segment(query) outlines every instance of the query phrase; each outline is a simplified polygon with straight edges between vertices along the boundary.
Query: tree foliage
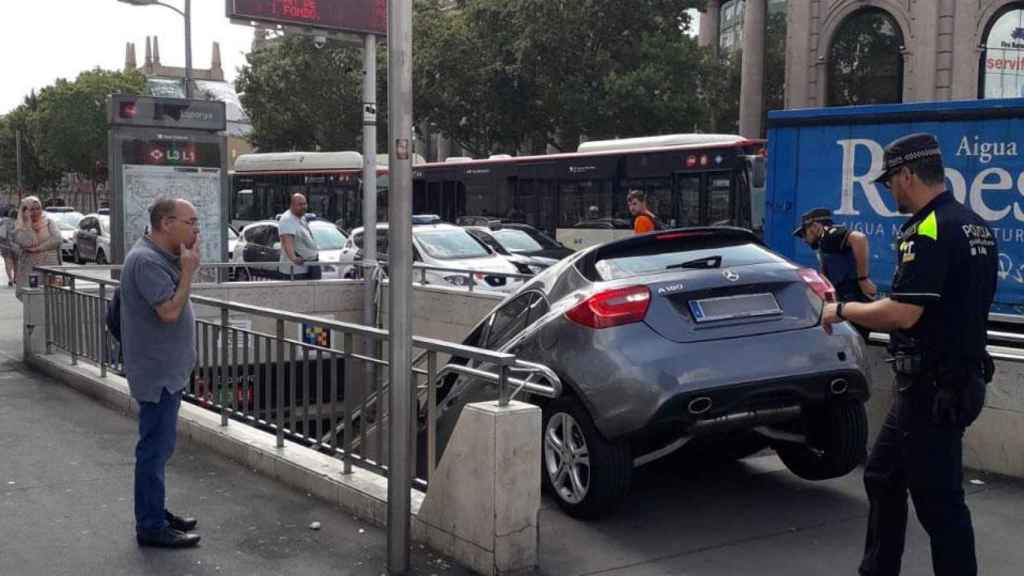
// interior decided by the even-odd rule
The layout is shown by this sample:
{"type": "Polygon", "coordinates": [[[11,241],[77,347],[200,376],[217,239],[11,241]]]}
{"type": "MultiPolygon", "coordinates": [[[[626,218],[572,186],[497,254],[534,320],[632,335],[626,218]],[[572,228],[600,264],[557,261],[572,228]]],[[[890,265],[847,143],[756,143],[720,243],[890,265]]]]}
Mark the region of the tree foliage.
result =
{"type": "Polygon", "coordinates": [[[554,3],[547,0],[465,0],[448,10],[446,0],[417,0],[414,26],[416,111],[418,119],[475,154],[533,148],[573,149],[582,137],[597,138],[691,130],[700,123],[701,109],[697,91],[701,51],[686,31],[690,25],[689,9],[704,4],[698,1],[674,0],[568,0],[554,3]]]}
{"type": "Polygon", "coordinates": [[[113,93],[142,94],[145,78],[138,72],[107,71],[98,68],[83,72],[73,81],[62,79],[36,93],[29,94],[21,105],[0,118],[0,181],[12,188],[16,181],[16,132],[21,132],[22,164],[25,189],[34,190],[55,185],[63,174],[74,172],[91,179],[95,177],[97,165],[107,161],[108,148],[107,99],[113,93]]]}
{"type": "MultiPolygon", "coordinates": [[[[250,53],[236,80],[236,88],[253,124],[252,144],[263,151],[316,150],[348,150],[361,148],[363,62],[360,48],[332,41],[318,49],[311,38],[303,36],[286,36],[274,41],[270,46],[250,53]]],[[[378,110],[384,112],[386,99],[386,54],[378,53],[378,110]]],[[[386,114],[379,114],[378,126],[386,131],[386,114]]]]}

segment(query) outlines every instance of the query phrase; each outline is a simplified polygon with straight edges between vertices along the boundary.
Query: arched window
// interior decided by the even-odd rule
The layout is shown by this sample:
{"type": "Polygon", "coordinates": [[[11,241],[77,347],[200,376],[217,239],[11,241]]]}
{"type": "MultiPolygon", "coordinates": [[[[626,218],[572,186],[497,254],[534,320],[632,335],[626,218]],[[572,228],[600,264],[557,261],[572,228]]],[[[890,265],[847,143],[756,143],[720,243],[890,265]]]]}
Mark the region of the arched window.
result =
{"type": "Polygon", "coordinates": [[[897,103],[902,101],[903,85],[903,59],[902,52],[904,45],[902,32],[896,20],[886,11],[876,8],[864,8],[847,17],[837,29],[829,47],[827,104],[833,106],[897,103]]]}
{"type": "Polygon", "coordinates": [[[994,15],[985,32],[981,58],[979,92],[979,98],[1009,98],[1024,97],[1024,2],[1008,5],[994,15]]]}

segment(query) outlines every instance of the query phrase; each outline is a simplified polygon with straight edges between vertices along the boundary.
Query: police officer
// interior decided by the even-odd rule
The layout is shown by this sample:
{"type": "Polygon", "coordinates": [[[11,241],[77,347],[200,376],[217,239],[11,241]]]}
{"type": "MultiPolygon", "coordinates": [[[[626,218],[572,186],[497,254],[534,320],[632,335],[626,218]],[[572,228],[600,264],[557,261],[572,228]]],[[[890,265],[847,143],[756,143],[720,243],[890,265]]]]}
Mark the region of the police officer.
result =
{"type": "MultiPolygon", "coordinates": [[[[877,289],[869,276],[869,261],[870,251],[868,238],[862,233],[834,224],[831,210],[824,208],[816,208],[802,214],[800,226],[794,230],[793,235],[803,240],[809,247],[817,252],[821,271],[836,289],[837,300],[844,302],[870,302],[877,296],[877,289]]],[[[862,335],[867,339],[868,331],[857,326],[862,335]]]]}
{"type": "Polygon", "coordinates": [[[894,141],[884,149],[884,173],[876,180],[890,189],[901,213],[912,214],[898,237],[898,265],[890,297],[870,303],[851,302],[826,305],[822,321],[826,329],[846,319],[876,331],[890,332],[894,372],[898,393],[865,467],[864,480],[870,504],[866,543],[860,570],[862,576],[899,574],[907,519],[908,490],[920,521],[930,537],[934,572],[938,576],[973,576],[977,574],[973,529],[962,486],[962,435],[979,414],[984,402],[986,383],[991,380],[993,365],[985,350],[988,315],[996,287],[998,254],[994,236],[985,223],[944,189],[944,170],[938,142],[930,134],[915,134],[894,141]]]}

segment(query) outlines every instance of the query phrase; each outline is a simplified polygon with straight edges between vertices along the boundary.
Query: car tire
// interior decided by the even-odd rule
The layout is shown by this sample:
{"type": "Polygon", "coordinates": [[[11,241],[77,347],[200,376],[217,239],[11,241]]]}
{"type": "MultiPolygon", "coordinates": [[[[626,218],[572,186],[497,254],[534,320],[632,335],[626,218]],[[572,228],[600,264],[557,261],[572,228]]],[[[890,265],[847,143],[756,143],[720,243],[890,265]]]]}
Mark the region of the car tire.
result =
{"type": "Polygon", "coordinates": [[[801,478],[814,481],[835,478],[846,475],[865,461],[868,429],[866,410],[863,403],[856,401],[831,402],[823,407],[807,411],[801,421],[809,444],[779,443],[774,448],[788,469],[801,478]]]}
{"type": "Polygon", "coordinates": [[[85,263],[84,259],[82,258],[77,245],[73,248],[72,255],[72,259],[74,263],[81,265],[85,263]]]}
{"type": "Polygon", "coordinates": [[[108,263],[105,255],[103,250],[98,250],[96,255],[96,259],[95,261],[97,265],[105,265],[108,263]]]}
{"type": "Polygon", "coordinates": [[[240,267],[235,269],[236,271],[235,276],[235,280],[239,282],[247,282],[251,281],[251,277],[250,273],[246,267],[240,267]]]}
{"type": "Polygon", "coordinates": [[[562,509],[571,516],[584,519],[593,519],[612,513],[622,504],[628,491],[633,469],[630,446],[624,441],[610,442],[600,434],[587,411],[577,399],[571,396],[564,396],[545,405],[543,409],[542,480],[544,488],[553,495],[562,509]],[[568,434],[570,441],[565,449],[560,448],[568,434]],[[564,466],[568,457],[574,460],[564,466]]]}

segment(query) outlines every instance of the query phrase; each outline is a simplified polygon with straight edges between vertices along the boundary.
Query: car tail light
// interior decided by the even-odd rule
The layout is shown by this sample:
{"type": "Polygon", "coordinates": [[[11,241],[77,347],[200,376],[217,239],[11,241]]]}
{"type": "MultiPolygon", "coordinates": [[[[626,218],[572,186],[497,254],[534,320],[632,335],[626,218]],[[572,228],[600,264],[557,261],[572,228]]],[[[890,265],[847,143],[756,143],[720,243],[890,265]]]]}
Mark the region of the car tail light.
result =
{"type": "Polygon", "coordinates": [[[798,271],[799,275],[815,294],[825,302],[835,302],[836,298],[835,289],[829,281],[815,270],[805,268],[798,271]]]}
{"type": "Polygon", "coordinates": [[[565,314],[571,320],[579,324],[596,329],[600,329],[644,321],[650,302],[651,296],[650,291],[645,285],[602,292],[589,297],[565,314]]]}

